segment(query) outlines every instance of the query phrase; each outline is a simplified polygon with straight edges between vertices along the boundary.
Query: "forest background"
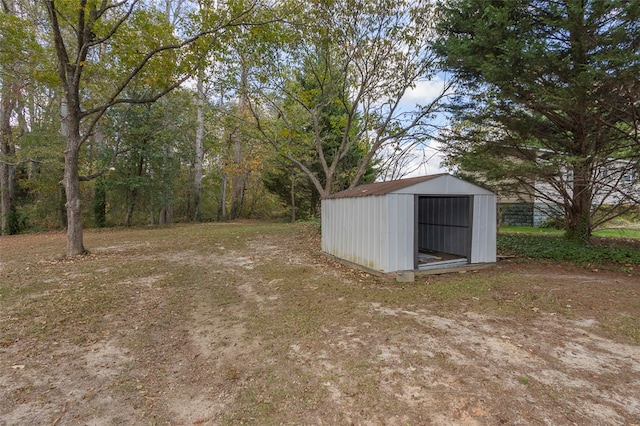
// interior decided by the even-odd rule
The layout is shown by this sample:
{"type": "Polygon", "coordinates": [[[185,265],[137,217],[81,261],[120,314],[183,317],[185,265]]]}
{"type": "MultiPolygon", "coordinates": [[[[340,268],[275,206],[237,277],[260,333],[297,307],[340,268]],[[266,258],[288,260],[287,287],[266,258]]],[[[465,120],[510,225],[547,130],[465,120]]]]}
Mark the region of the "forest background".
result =
{"type": "MultiPolygon", "coordinates": [[[[382,2],[265,2],[261,1],[195,2],[187,0],[135,1],[43,1],[3,1],[2,22],[2,136],[3,234],[72,227],[81,235],[83,225],[93,227],[254,218],[290,217],[292,221],[318,216],[321,196],[380,178],[398,178],[416,168],[416,148],[428,144],[437,104],[449,87],[436,76],[435,56],[430,48],[433,22],[426,20],[428,3],[396,1],[382,2]],[[430,82],[436,93],[411,105],[411,91],[430,82]]],[[[81,239],[68,245],[68,254],[80,254],[84,249],[81,239]]]]}
{"type": "Polygon", "coordinates": [[[2,234],[67,228],[67,255],[84,254],[82,227],[152,225],[176,222],[285,217],[293,220],[317,217],[322,197],[363,183],[398,178],[414,172],[433,157],[432,141],[439,141],[451,167],[461,167],[473,178],[499,192],[511,185],[535,192],[539,181],[554,189],[548,200],[561,208],[568,237],[587,241],[596,225],[635,208],[640,200],[637,188],[620,184],[636,178],[640,150],[638,100],[640,73],[640,9],[635,2],[595,0],[591,1],[486,3],[480,1],[374,0],[275,1],[263,0],[3,0],[0,16],[0,171],[2,234]],[[617,199],[612,209],[600,200],[617,199]]]}

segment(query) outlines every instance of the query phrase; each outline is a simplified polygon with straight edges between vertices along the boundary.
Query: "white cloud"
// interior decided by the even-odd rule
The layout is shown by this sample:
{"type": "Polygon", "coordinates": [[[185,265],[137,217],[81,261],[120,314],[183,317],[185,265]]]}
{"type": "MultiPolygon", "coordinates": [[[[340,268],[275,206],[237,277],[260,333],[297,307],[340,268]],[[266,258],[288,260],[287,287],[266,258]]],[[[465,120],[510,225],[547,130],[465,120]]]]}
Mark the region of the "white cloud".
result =
{"type": "Polygon", "coordinates": [[[401,106],[407,109],[411,109],[415,107],[416,104],[423,105],[427,104],[435,99],[442,94],[446,87],[446,81],[440,76],[436,76],[434,79],[425,81],[419,81],[414,88],[407,90],[401,101],[401,106]]]}
{"type": "Polygon", "coordinates": [[[440,144],[435,141],[431,141],[429,145],[424,147],[414,149],[413,161],[404,168],[410,171],[405,177],[410,177],[435,174],[448,172],[449,170],[441,165],[444,158],[443,154],[440,151],[440,144]]]}
{"type": "MultiPolygon", "coordinates": [[[[444,155],[441,151],[440,143],[433,139],[428,142],[428,145],[414,148],[411,162],[403,169],[410,172],[405,177],[427,175],[448,172],[449,170],[441,165],[444,159],[444,155]]],[[[412,110],[418,105],[426,105],[433,101],[440,96],[446,88],[447,82],[443,76],[439,75],[430,80],[418,82],[414,88],[408,90],[402,99],[400,105],[401,109],[407,111],[412,110]]],[[[444,114],[438,114],[434,120],[434,124],[443,125],[447,122],[444,114]]],[[[453,94],[452,88],[446,94],[453,94]]]]}

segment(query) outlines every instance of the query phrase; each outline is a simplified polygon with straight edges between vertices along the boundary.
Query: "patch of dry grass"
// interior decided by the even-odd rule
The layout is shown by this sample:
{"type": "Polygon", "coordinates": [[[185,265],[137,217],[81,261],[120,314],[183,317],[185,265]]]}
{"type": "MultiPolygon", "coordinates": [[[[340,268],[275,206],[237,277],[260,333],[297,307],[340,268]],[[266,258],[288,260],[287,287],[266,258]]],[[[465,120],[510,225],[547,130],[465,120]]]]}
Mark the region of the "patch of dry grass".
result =
{"type": "MultiPolygon", "coordinates": [[[[585,323],[580,330],[614,340],[618,344],[638,345],[638,284],[622,274],[601,274],[568,266],[504,265],[488,270],[441,276],[421,276],[413,283],[399,283],[374,277],[332,261],[319,253],[319,236],[313,227],[255,223],[181,225],[176,227],[88,232],[84,241],[92,254],[78,259],[60,259],[65,239],[63,234],[30,235],[2,240],[0,303],[2,364],[24,366],[0,376],[9,398],[0,403],[0,423],[21,410],[55,421],[63,407],[70,423],[111,422],[217,424],[268,424],[429,423],[436,417],[425,417],[425,413],[438,414],[442,421],[516,422],[530,408],[525,397],[513,401],[512,386],[538,393],[543,421],[559,424],[588,419],[558,414],[557,405],[567,404],[563,391],[552,397],[546,390],[561,386],[538,375],[541,366],[566,376],[576,373],[549,353],[565,354],[557,341],[570,341],[582,331],[560,329],[562,324],[585,323]],[[48,398],[59,405],[37,404],[48,398]],[[535,334],[555,326],[549,335],[535,334]],[[501,411],[508,401],[513,412],[501,411]],[[42,383],[55,383],[55,391],[42,383]]],[[[584,390],[576,393],[573,404],[592,403],[595,397],[584,390]]],[[[606,402],[618,419],[633,418],[614,402],[606,402]]],[[[594,395],[609,385],[595,383],[594,395]]],[[[620,378],[614,373],[606,379],[613,383],[620,378]]]]}

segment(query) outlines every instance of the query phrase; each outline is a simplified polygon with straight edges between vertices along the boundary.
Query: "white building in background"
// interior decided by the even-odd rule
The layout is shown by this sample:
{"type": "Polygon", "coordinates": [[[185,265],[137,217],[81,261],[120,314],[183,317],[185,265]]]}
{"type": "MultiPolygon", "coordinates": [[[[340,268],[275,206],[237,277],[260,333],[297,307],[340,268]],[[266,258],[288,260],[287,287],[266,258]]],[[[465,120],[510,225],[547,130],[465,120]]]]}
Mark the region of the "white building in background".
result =
{"type": "MultiPolygon", "coordinates": [[[[541,226],[547,221],[564,217],[563,199],[556,188],[546,181],[535,181],[534,190],[524,191],[508,196],[502,195],[498,197],[499,215],[500,224],[522,226],[541,226]]],[[[624,160],[612,160],[607,167],[602,169],[598,175],[594,177],[592,207],[608,207],[623,204],[640,204],[640,180],[634,163],[624,160]]],[[[571,170],[566,170],[557,178],[570,192],[572,189],[573,175],[571,170]]]]}

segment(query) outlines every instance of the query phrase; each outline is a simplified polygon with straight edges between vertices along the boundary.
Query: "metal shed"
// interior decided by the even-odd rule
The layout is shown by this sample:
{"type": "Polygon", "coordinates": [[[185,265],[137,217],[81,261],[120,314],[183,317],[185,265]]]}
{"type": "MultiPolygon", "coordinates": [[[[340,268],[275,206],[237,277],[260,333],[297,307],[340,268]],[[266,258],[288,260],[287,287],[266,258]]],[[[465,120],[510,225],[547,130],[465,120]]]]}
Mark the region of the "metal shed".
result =
{"type": "Polygon", "coordinates": [[[492,264],[496,262],[496,195],[492,192],[448,174],[439,174],[364,185],[334,194],[322,200],[322,250],[326,253],[377,272],[388,273],[403,271],[430,270],[492,264]]]}

